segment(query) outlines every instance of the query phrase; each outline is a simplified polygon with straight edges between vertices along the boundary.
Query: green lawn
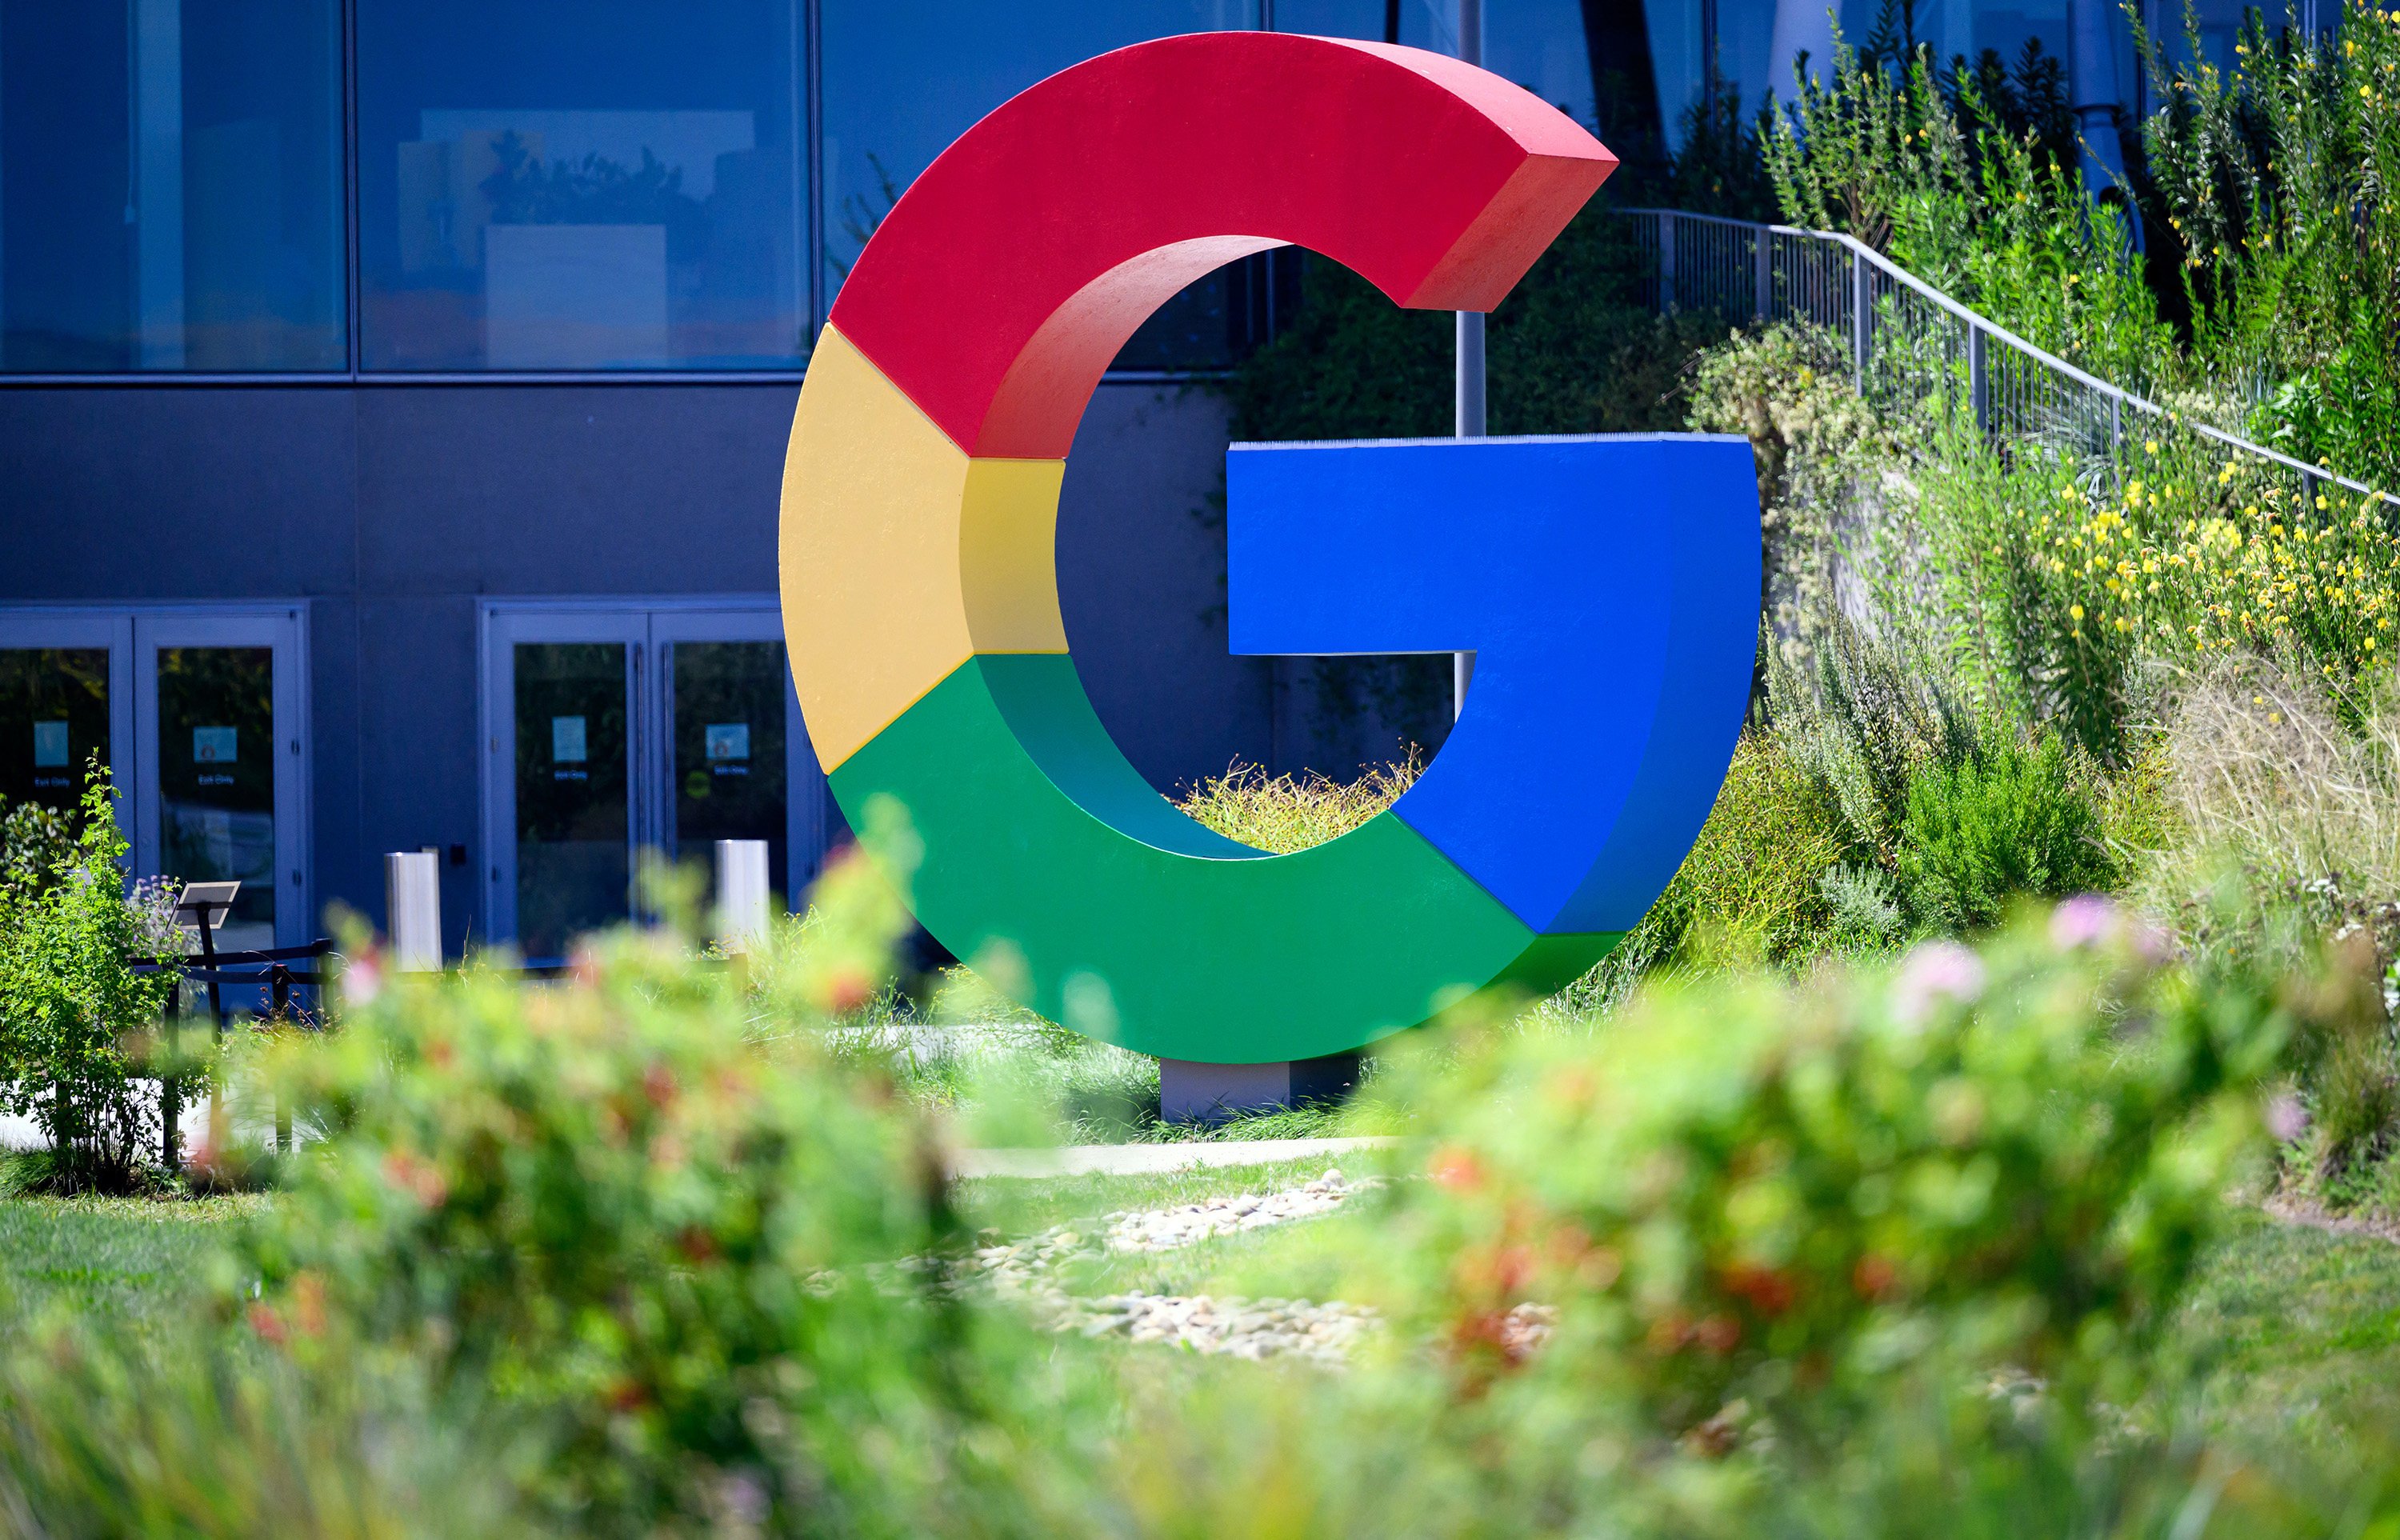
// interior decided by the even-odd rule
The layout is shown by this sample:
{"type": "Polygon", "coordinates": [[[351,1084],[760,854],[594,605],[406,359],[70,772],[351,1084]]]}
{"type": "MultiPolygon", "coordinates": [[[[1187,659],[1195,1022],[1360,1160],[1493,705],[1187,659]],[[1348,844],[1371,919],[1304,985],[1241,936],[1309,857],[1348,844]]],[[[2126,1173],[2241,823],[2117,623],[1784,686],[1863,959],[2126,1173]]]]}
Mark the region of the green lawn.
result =
{"type": "Polygon", "coordinates": [[[2211,1255],[2180,1324],[2179,1342],[2193,1356],[2202,1375],[2201,1412],[2213,1428],[2256,1445],[2298,1439],[2320,1451],[2329,1449],[2361,1411],[2388,1416],[2400,1409],[2400,1246],[2380,1238],[2337,1234],[2271,1220],[2255,1210],[2242,1209],[2211,1255]]]}
{"type": "Polygon", "coordinates": [[[178,1311],[198,1308],[205,1288],[212,1232],[263,1198],[248,1195],[187,1201],[0,1199],[0,1308],[11,1323],[34,1320],[51,1311],[72,1311],[111,1330],[142,1332],[178,1311]]]}

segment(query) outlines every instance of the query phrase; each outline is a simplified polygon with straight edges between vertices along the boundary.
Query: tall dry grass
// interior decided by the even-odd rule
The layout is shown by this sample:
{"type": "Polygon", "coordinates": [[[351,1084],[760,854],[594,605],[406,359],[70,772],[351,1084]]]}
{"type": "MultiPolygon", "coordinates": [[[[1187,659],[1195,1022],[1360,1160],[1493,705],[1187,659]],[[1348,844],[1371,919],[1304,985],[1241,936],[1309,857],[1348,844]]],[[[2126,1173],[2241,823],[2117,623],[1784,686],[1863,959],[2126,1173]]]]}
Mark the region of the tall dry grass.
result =
{"type": "Polygon", "coordinates": [[[1402,761],[1367,768],[1358,779],[1344,784],[1313,770],[1271,777],[1262,767],[1236,762],[1226,774],[1199,783],[1178,804],[1185,813],[1218,834],[1271,853],[1291,853],[1329,841],[1360,825],[1399,798],[1425,768],[1419,751],[1412,747],[1402,761]]]}
{"type": "Polygon", "coordinates": [[[2251,654],[2228,660],[2193,675],[2176,696],[2166,727],[2167,797],[2183,836],[2157,853],[2155,879],[2165,886],[2160,896],[2185,901],[2216,879],[2230,862],[2267,890],[2310,893],[2354,905],[2384,905],[2400,898],[2400,701],[2388,686],[2368,699],[2352,727],[2339,720],[2323,689],[2294,668],[2251,654]]]}
{"type": "Polygon", "coordinates": [[[2390,1178],[2381,1174],[2400,1129],[2400,1060],[2393,1047],[2388,970],[2400,951],[2400,694],[2387,683],[2344,725],[2322,688],[2291,667],[2255,655],[2228,661],[2189,680],[2175,701],[2164,735],[2170,821],[2180,831],[2147,859],[2150,906],[2170,917],[2194,953],[2262,958],[2287,966],[2325,949],[2340,964],[2326,973],[2342,987],[2285,1052],[2311,1115],[2286,1172],[2301,1188],[2341,1206],[2364,1200],[2391,1204],[2390,1178]]]}

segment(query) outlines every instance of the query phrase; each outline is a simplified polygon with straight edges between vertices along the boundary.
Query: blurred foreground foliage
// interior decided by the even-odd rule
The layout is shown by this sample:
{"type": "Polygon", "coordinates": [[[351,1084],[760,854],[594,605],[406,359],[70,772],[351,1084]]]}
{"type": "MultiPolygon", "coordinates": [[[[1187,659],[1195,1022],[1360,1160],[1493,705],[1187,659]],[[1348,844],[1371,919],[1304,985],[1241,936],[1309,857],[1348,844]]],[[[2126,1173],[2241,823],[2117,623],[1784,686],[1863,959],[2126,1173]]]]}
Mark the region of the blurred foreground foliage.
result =
{"type": "Polygon", "coordinates": [[[57,1315],[24,1321],[0,1349],[0,1514],[21,1533],[1649,1534],[2149,1532],[2239,1465],[2206,1533],[2307,1532],[2321,1492],[2194,1438],[2183,1378],[2158,1343],[2231,1188],[2264,1169],[2261,1107],[2341,990],[2345,957],[2298,956],[2284,974],[2175,961],[2157,934],[2103,900],[2073,900],[1973,947],[1938,941],[1892,961],[1657,981],[1605,1016],[1500,1015],[1412,1041],[1378,1083],[1414,1120],[1367,1222],[1325,1232],[1346,1297],[1379,1306],[1386,1326],[1348,1369],[1219,1361],[1051,1330],[1039,1313],[975,1283],[944,1160],[956,1125],[910,1097],[848,1024],[888,981],[901,912],[883,879],[853,862],[829,875],[811,918],[758,953],[710,965],[661,932],[599,937],[559,981],[385,975],[364,951],[337,1031],[274,1040],[254,1065],[313,1134],[221,1247],[203,1315],[125,1338],[57,1315]]]}

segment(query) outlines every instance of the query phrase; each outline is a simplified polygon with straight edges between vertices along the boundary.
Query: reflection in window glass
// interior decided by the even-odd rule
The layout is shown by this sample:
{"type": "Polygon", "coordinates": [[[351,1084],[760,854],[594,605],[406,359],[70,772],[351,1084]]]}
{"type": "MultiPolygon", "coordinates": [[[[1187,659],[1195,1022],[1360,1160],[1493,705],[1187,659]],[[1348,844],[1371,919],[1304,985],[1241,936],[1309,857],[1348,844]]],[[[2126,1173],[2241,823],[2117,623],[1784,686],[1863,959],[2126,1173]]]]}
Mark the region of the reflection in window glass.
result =
{"type": "MultiPolygon", "coordinates": [[[[1557,105],[1588,128],[1595,122],[1594,62],[1587,43],[1585,12],[1596,0],[1483,0],[1483,66],[1557,105]]],[[[1386,40],[1388,24],[1397,20],[1399,44],[1453,54],[1458,46],[1456,0],[1401,0],[1395,17],[1382,0],[1276,0],[1274,15],[1277,31],[1375,41],[1386,40]]]]}
{"type": "MultiPolygon", "coordinates": [[[[963,7],[926,0],[825,0],[822,6],[824,216],[827,294],[838,287],[865,241],[905,187],[948,143],[1002,102],[1053,73],[1111,49],[1159,36],[1255,26],[1256,0],[1125,0],[1103,7],[1053,0],[1011,7],[963,7]]],[[[1121,367],[1165,368],[1223,364],[1257,335],[1265,307],[1266,266],[1255,262],[1220,270],[1186,290],[1132,339],[1117,361],[1121,367]]]]}
{"type": "Polygon", "coordinates": [[[277,892],[274,805],[276,764],[272,682],[272,648],[263,647],[161,647],[157,654],[160,847],[163,874],[185,881],[239,880],[242,885],[234,908],[216,936],[219,949],[266,948],[274,945],[277,892]]]}
{"type": "Polygon", "coordinates": [[[806,354],[805,169],[801,111],[802,0],[725,0],[701,7],[663,0],[598,0],[568,8],[538,0],[360,0],[359,182],[362,354],[367,368],[412,370],[543,370],[795,367],[806,354]]]}
{"type": "Polygon", "coordinates": [[[103,767],[110,765],[109,653],[106,648],[0,648],[0,815],[15,805],[31,802],[65,811],[77,806],[87,768],[95,755],[103,767]]]}
{"type": "Polygon", "coordinates": [[[539,961],[563,958],[575,935],[622,920],[629,915],[630,874],[626,647],[620,643],[518,644],[514,650],[517,929],[524,956],[539,961]]]}
{"type": "Polygon", "coordinates": [[[0,0],[0,369],[16,372],[333,370],[346,366],[339,7],[332,0],[129,0],[116,4],[0,0]]]}
{"type": "Polygon", "coordinates": [[[680,642],[672,646],[674,818],[667,853],[671,859],[713,863],[713,842],[721,839],[766,840],[770,846],[770,871],[779,883],[787,870],[788,837],[785,746],[787,685],[784,644],[771,642],[680,642]]]}

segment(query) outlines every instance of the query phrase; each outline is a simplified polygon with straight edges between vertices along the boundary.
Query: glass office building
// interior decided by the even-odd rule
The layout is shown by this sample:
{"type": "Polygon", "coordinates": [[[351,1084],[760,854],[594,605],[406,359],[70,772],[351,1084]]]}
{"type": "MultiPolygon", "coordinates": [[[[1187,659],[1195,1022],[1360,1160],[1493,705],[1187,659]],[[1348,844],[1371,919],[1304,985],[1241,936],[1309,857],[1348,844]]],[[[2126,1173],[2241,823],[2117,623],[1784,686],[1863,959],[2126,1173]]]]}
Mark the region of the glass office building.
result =
{"type": "MultiPolygon", "coordinates": [[[[299,942],[336,901],[380,920],[382,852],[440,851],[450,947],[503,940],[553,957],[576,932],[626,913],[628,870],[645,849],[687,856],[725,837],[770,840],[783,888],[798,893],[822,858],[831,817],[784,666],[775,598],[775,517],[783,447],[811,340],[861,244],[911,178],[959,132],[1010,94],[1092,53],[1171,33],[1258,27],[1455,48],[1455,0],[1037,0],[1010,7],[921,0],[126,0],[104,6],[0,0],[0,797],[67,804],[92,757],[113,768],[141,871],[244,883],[231,924],[240,942],[299,942]]],[[[1222,403],[1189,387],[1273,334],[1292,264],[1252,257],[1195,284],[1133,338],[1088,412],[1069,472],[1058,537],[1062,598],[1088,690],[1136,765],[1161,785],[1283,756],[1272,667],[1225,655],[1219,552],[1205,520],[1226,436],[1222,403]]],[[[1609,111],[1671,139],[1706,86],[1705,59],[1754,101],[1810,0],[1485,0],[1485,62],[1588,122],[1609,111]]],[[[1924,0],[1923,31],[1943,50],[2015,49],[2035,34],[2064,57],[2067,0],[1924,0]]],[[[1844,0],[1848,28],[1871,24],[1873,0],[1844,0]]]]}

